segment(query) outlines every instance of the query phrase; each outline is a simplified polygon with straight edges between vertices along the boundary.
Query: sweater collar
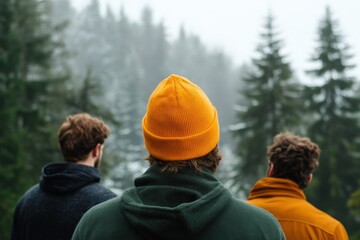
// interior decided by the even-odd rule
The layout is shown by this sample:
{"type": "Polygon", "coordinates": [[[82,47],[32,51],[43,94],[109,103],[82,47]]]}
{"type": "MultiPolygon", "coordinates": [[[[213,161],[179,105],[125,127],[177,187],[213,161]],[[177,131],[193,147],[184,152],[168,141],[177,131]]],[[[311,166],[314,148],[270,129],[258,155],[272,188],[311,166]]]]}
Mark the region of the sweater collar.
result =
{"type": "Polygon", "coordinates": [[[299,187],[296,183],[291,180],[287,179],[277,178],[271,177],[267,177],[262,179],[255,183],[255,184],[251,190],[249,196],[249,200],[257,198],[264,198],[281,197],[285,197],[302,199],[306,200],[305,194],[299,187]]]}
{"type": "Polygon", "coordinates": [[[84,165],[73,163],[51,163],[43,167],[41,179],[40,184],[41,189],[47,192],[55,194],[64,194],[72,192],[78,190],[84,186],[92,183],[96,183],[100,181],[100,173],[96,168],[84,165]]]}

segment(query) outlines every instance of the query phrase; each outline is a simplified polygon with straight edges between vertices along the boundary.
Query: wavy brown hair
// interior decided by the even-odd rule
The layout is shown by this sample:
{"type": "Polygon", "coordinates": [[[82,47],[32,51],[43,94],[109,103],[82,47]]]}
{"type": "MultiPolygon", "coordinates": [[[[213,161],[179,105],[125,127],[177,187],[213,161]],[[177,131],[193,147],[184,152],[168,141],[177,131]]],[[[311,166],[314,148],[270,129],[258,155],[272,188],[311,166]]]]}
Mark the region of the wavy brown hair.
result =
{"type": "Polygon", "coordinates": [[[313,143],[309,138],[296,136],[290,133],[282,133],[275,136],[273,144],[269,146],[267,152],[270,163],[273,163],[274,169],[272,177],[283,178],[292,180],[298,184],[300,188],[304,188],[308,186],[309,182],[309,176],[319,164],[320,150],[317,144],[313,143]]]}
{"type": "Polygon", "coordinates": [[[149,161],[150,165],[157,164],[161,165],[161,171],[163,172],[167,172],[176,173],[186,168],[194,168],[197,172],[201,172],[204,168],[208,168],[209,169],[213,172],[215,172],[222,158],[221,154],[220,154],[218,146],[216,146],[212,151],[205,155],[204,156],[188,160],[170,161],[166,161],[158,159],[150,155],[145,159],[149,161]]]}
{"type": "Polygon", "coordinates": [[[68,116],[60,127],[58,133],[59,146],[62,152],[65,161],[70,162],[76,162],[84,160],[88,155],[93,148],[98,144],[103,144],[108,136],[110,131],[108,126],[101,120],[86,113],[75,114],[77,115],[68,116]]]}

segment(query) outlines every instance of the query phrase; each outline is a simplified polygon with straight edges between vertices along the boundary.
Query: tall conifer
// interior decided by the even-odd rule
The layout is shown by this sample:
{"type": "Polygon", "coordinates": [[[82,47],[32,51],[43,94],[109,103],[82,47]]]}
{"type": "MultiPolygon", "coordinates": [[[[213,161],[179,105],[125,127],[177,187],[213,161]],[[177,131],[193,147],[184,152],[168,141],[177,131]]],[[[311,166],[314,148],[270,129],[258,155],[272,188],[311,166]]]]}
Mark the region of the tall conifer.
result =
{"type": "Polygon", "coordinates": [[[308,134],[319,144],[321,151],[320,167],[315,171],[315,180],[312,188],[309,192],[311,200],[320,208],[342,221],[349,230],[354,229],[354,224],[346,204],[350,194],[358,188],[360,172],[359,146],[357,142],[360,130],[358,119],[360,108],[360,99],[356,97],[354,87],[354,79],[349,72],[354,66],[348,63],[352,56],[348,54],[349,47],[343,41],[338,29],[337,23],[333,18],[330,9],[327,7],[325,17],[321,20],[318,32],[318,46],[316,47],[311,60],[314,64],[315,68],[306,72],[313,77],[314,85],[306,87],[305,94],[309,109],[315,114],[314,120],[309,129],[308,134]]]}
{"type": "Polygon", "coordinates": [[[299,92],[299,86],[295,80],[290,66],[282,52],[282,44],[275,30],[273,17],[270,14],[266,19],[264,31],[261,35],[262,43],[258,46],[257,51],[258,57],[253,60],[253,64],[254,70],[242,79],[245,83],[241,93],[244,100],[237,108],[238,112],[237,114],[238,124],[234,125],[234,135],[238,141],[236,152],[241,157],[238,167],[238,172],[235,178],[235,184],[240,184],[246,190],[259,178],[265,176],[266,164],[266,146],[271,143],[273,137],[281,131],[290,130],[299,121],[299,105],[297,100],[299,92]],[[244,185],[244,183],[249,183],[249,185],[244,185]]]}
{"type": "Polygon", "coordinates": [[[54,51],[60,46],[60,42],[54,40],[53,35],[54,29],[50,21],[50,3],[45,0],[5,0],[0,2],[0,115],[1,119],[0,140],[0,159],[1,163],[0,178],[1,197],[0,210],[1,219],[0,234],[0,239],[8,239],[13,210],[18,199],[30,185],[37,181],[40,173],[41,166],[45,163],[56,159],[55,128],[59,123],[58,114],[64,108],[59,97],[55,102],[54,98],[62,88],[58,88],[66,80],[64,76],[54,76],[52,69],[54,51]]]}

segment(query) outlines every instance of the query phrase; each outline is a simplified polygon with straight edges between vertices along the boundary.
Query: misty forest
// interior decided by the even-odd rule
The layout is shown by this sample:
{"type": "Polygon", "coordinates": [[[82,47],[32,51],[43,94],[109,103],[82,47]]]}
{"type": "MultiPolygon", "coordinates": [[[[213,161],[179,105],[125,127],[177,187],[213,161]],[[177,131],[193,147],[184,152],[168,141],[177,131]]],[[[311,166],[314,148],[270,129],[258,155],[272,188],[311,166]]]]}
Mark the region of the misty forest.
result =
{"type": "Polygon", "coordinates": [[[313,183],[305,190],[309,201],[342,222],[353,239],[360,239],[360,105],[359,76],[352,75],[356,64],[352,60],[352,51],[343,38],[341,31],[341,23],[334,19],[331,7],[323,9],[323,15],[314,28],[316,47],[308,57],[311,68],[307,70],[305,76],[309,79],[300,79],[282,49],[286,43],[281,39],[275,15],[264,16],[263,26],[258,26],[259,35],[257,48],[253,50],[253,58],[240,66],[236,66],[230,57],[220,50],[211,49],[205,45],[206,40],[186,31],[186,26],[181,27],[175,39],[169,41],[165,22],[154,22],[151,6],[142,9],[140,21],[134,21],[128,17],[124,8],[117,10],[108,8],[105,14],[101,14],[99,3],[94,0],[80,12],[72,7],[69,0],[0,0],[0,7],[0,226],[0,239],[8,239],[14,210],[18,200],[30,186],[38,182],[42,166],[47,163],[63,161],[57,143],[57,130],[68,114],[87,112],[104,120],[111,128],[111,134],[106,143],[101,169],[103,178],[102,183],[120,195],[124,189],[132,186],[134,178],[140,175],[148,166],[142,135],[141,120],[146,110],[148,98],[158,83],[172,73],[183,75],[200,86],[209,97],[218,110],[221,127],[220,147],[223,157],[220,168],[215,174],[238,198],[245,199],[254,182],[265,175],[267,166],[266,151],[276,133],[288,131],[300,135],[309,137],[321,147],[320,167],[315,171],[313,183]]]}

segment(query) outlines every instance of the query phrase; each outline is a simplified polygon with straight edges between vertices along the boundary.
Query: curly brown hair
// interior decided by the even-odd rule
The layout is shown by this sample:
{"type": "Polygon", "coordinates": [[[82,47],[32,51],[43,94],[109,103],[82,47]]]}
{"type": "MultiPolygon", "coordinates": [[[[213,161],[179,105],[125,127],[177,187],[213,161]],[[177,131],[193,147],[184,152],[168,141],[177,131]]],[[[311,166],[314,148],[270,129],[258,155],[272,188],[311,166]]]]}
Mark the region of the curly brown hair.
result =
{"type": "Polygon", "coordinates": [[[149,161],[150,165],[157,164],[161,165],[161,171],[164,172],[176,173],[186,168],[194,168],[197,172],[201,172],[204,168],[208,168],[209,169],[213,172],[215,172],[222,158],[221,154],[220,154],[218,146],[217,146],[213,149],[207,154],[201,157],[188,160],[174,161],[166,161],[158,159],[150,155],[146,158],[144,159],[149,161]]]}
{"type": "Polygon", "coordinates": [[[274,136],[274,141],[272,145],[268,147],[267,153],[270,163],[273,163],[274,167],[272,177],[283,178],[292,180],[298,184],[300,188],[304,188],[308,186],[309,182],[309,176],[319,164],[320,150],[317,144],[313,143],[309,138],[296,136],[290,133],[282,133],[274,136]]]}
{"type": "Polygon", "coordinates": [[[65,161],[70,162],[76,162],[84,160],[88,155],[93,148],[98,144],[103,144],[108,136],[110,131],[108,126],[104,122],[97,118],[93,117],[86,113],[79,113],[79,114],[68,116],[59,129],[58,134],[59,146],[62,152],[65,161]]]}

